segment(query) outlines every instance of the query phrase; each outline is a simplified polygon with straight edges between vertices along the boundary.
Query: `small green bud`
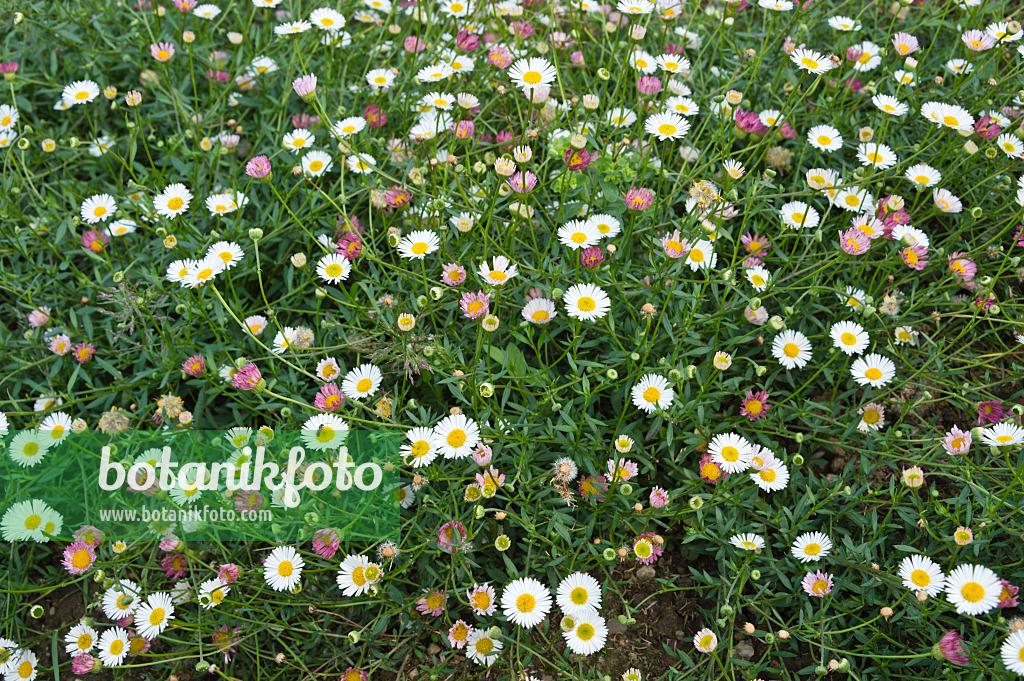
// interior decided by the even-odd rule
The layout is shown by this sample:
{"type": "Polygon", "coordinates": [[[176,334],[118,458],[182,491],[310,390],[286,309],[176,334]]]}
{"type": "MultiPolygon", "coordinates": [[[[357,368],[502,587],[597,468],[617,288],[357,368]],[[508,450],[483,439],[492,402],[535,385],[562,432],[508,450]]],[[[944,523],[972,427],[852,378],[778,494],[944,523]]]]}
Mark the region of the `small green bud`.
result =
{"type": "Polygon", "coordinates": [[[119,283],[123,282],[124,278],[124,272],[119,270],[113,273],[113,280],[115,283],[119,283]]]}
{"type": "Polygon", "coordinates": [[[677,369],[673,369],[669,371],[668,376],[669,380],[676,382],[682,380],[683,376],[682,372],[677,369]]]}
{"type": "Polygon", "coordinates": [[[348,637],[349,641],[353,644],[358,644],[361,639],[361,633],[358,631],[352,631],[348,633],[348,637]]]}
{"type": "Polygon", "coordinates": [[[794,438],[795,440],[798,444],[803,442],[804,438],[804,434],[802,433],[796,433],[794,438]]]}
{"type": "Polygon", "coordinates": [[[692,379],[695,377],[697,370],[697,366],[690,364],[685,369],[685,375],[687,379],[692,379]]]}
{"type": "Polygon", "coordinates": [[[251,228],[248,232],[249,238],[255,242],[257,242],[262,239],[264,234],[262,229],[258,228],[251,228]]]}
{"type": "Polygon", "coordinates": [[[752,310],[756,310],[758,308],[762,306],[762,300],[758,297],[750,299],[749,306],[752,310]]]}
{"type": "Polygon", "coordinates": [[[611,380],[616,380],[618,377],[618,372],[613,368],[611,368],[606,371],[606,377],[611,380]]]}
{"type": "Polygon", "coordinates": [[[626,496],[630,495],[633,491],[633,487],[628,483],[624,483],[620,485],[619,489],[622,494],[626,496]]]}
{"type": "Polygon", "coordinates": [[[490,383],[484,382],[479,387],[479,393],[481,397],[486,398],[491,398],[494,394],[494,386],[490,383]]]}
{"type": "Polygon", "coordinates": [[[286,407],[281,408],[280,413],[283,418],[290,418],[292,414],[292,412],[291,408],[286,406],[286,407]]]}
{"type": "Polygon", "coordinates": [[[755,372],[758,377],[764,376],[767,371],[766,367],[762,365],[755,365],[755,372]]]}
{"type": "Polygon", "coordinates": [[[823,665],[818,665],[815,669],[815,674],[819,676],[825,676],[829,673],[827,668],[823,665]]]}
{"type": "Polygon", "coordinates": [[[419,309],[424,309],[428,307],[429,303],[427,296],[421,295],[416,298],[416,304],[419,309]]]}
{"type": "Polygon", "coordinates": [[[607,81],[610,79],[611,75],[610,71],[606,68],[601,67],[598,71],[598,75],[602,80],[607,81]]]}
{"type": "Polygon", "coordinates": [[[488,633],[491,638],[495,638],[500,637],[502,633],[501,628],[497,626],[493,626],[489,629],[488,633]]]}
{"type": "Polygon", "coordinates": [[[439,287],[432,287],[429,291],[430,298],[435,301],[440,300],[443,295],[443,290],[439,287]]]}
{"type": "Polygon", "coordinates": [[[765,643],[770,645],[774,643],[776,639],[775,635],[769,632],[765,634],[764,639],[765,643]]]}
{"type": "Polygon", "coordinates": [[[635,362],[640,360],[641,357],[639,353],[634,352],[630,354],[630,360],[635,362]]]}
{"type": "Polygon", "coordinates": [[[564,290],[560,288],[554,288],[552,291],[552,297],[556,300],[561,299],[564,294],[564,290]]]}
{"type": "Polygon", "coordinates": [[[762,576],[760,571],[756,569],[755,569],[751,571],[750,575],[753,580],[759,580],[762,576]]]}
{"type": "Polygon", "coordinates": [[[477,505],[474,509],[474,514],[476,519],[482,519],[486,512],[485,508],[481,505],[477,505]]]}
{"type": "Polygon", "coordinates": [[[202,673],[207,671],[210,667],[210,663],[204,660],[199,660],[194,667],[195,671],[202,673]]]}
{"type": "Polygon", "coordinates": [[[601,556],[607,561],[612,561],[616,559],[616,553],[614,549],[610,548],[605,548],[601,556]]]}
{"type": "Polygon", "coordinates": [[[40,605],[37,604],[30,607],[30,616],[35,619],[40,619],[44,614],[44,608],[40,605]]]}
{"type": "Polygon", "coordinates": [[[497,537],[494,544],[496,549],[501,552],[503,552],[509,549],[511,545],[510,538],[506,535],[502,534],[497,537]]]}
{"type": "Polygon", "coordinates": [[[796,466],[801,466],[804,462],[804,458],[801,454],[797,454],[792,457],[791,462],[796,466]]]}
{"type": "Polygon", "coordinates": [[[727,626],[728,622],[726,619],[722,618],[717,618],[716,621],[716,625],[720,628],[724,628],[727,626]]]}
{"type": "Polygon", "coordinates": [[[417,400],[410,398],[406,404],[407,409],[414,410],[412,409],[417,409],[419,405],[417,400]]]}
{"type": "Polygon", "coordinates": [[[734,614],[734,609],[727,604],[720,607],[720,611],[723,616],[728,617],[734,614]]]}

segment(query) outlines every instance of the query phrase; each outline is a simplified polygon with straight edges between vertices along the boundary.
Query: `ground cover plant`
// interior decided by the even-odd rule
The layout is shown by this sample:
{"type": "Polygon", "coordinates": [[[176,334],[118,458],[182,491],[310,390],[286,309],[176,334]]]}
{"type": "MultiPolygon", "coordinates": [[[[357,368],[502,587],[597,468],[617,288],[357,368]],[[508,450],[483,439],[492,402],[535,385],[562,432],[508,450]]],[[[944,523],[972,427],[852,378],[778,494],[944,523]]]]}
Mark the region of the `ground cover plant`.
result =
{"type": "Polygon", "coordinates": [[[1024,581],[1024,305],[1024,32],[1017,2],[717,0],[521,0],[197,0],[45,3],[4,3],[0,135],[3,183],[0,235],[0,539],[0,670],[6,681],[42,679],[606,679],[1011,679],[1024,675],[1024,628],[1017,591],[1024,581]],[[58,461],[95,463],[101,446],[124,467],[159,456],[130,444],[140,433],[235,466],[293,436],[309,450],[300,476],[364,450],[390,477],[371,506],[380,537],[330,522],[331,492],[315,493],[290,517],[288,495],[145,479],[144,501],[177,511],[217,504],[277,519],[216,540],[200,534],[208,522],[77,523],[70,509],[84,494],[59,482],[58,461]]]}

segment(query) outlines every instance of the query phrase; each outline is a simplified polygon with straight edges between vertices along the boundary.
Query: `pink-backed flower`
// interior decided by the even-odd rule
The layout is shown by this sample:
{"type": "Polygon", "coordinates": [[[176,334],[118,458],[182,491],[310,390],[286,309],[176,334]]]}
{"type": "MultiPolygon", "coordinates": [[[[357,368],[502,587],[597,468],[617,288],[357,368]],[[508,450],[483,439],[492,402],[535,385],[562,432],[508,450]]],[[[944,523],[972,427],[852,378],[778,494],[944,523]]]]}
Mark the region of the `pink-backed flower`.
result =
{"type": "Polygon", "coordinates": [[[29,325],[35,328],[39,328],[48,325],[50,321],[51,308],[44,306],[33,310],[29,313],[27,318],[29,325]]]}
{"type": "Polygon", "coordinates": [[[1012,585],[1007,579],[1000,579],[1002,589],[1000,593],[1000,600],[995,607],[1000,608],[1012,608],[1018,606],[1018,600],[1017,595],[1019,591],[1019,587],[1012,585]]]}
{"type": "Polygon", "coordinates": [[[635,211],[644,211],[652,205],[655,197],[654,192],[646,188],[638,188],[634,186],[628,191],[624,197],[627,209],[635,211]]]}
{"type": "Polygon", "coordinates": [[[517,193],[525,193],[530,191],[537,185],[537,177],[530,171],[518,172],[511,176],[507,181],[508,186],[517,193]]]}
{"type": "Polygon", "coordinates": [[[236,511],[240,513],[250,513],[259,510],[263,505],[263,496],[258,492],[254,490],[237,490],[234,495],[233,500],[233,504],[236,511]]]}
{"type": "Polygon", "coordinates": [[[467,599],[471,608],[478,617],[489,616],[493,614],[496,609],[495,590],[490,584],[476,585],[471,589],[467,590],[467,599]]]}
{"type": "Polygon", "coordinates": [[[488,63],[497,68],[503,70],[512,64],[513,56],[509,50],[500,46],[491,46],[487,59],[488,63]]]}
{"type": "Polygon", "coordinates": [[[88,525],[83,525],[72,534],[75,541],[81,541],[94,548],[99,546],[103,538],[103,532],[94,526],[88,525]]]}
{"type": "Polygon", "coordinates": [[[665,253],[669,258],[678,259],[687,255],[691,248],[687,240],[682,238],[679,230],[675,230],[672,234],[668,234],[661,238],[661,242],[665,253]]]}
{"type": "Polygon", "coordinates": [[[577,50],[570,54],[570,62],[573,64],[583,64],[585,60],[582,51],[577,50]]]}
{"type": "Polygon", "coordinates": [[[76,541],[66,547],[63,553],[62,564],[67,571],[71,574],[82,574],[92,567],[96,559],[96,555],[93,546],[90,545],[83,541],[76,541]]]}
{"type": "Polygon", "coordinates": [[[463,620],[459,618],[452,626],[447,633],[448,640],[451,646],[456,649],[461,649],[465,647],[469,637],[473,633],[474,628],[463,620]]]}
{"type": "Polygon", "coordinates": [[[822,571],[807,572],[801,583],[804,590],[807,594],[813,597],[823,598],[827,594],[831,593],[833,585],[833,575],[822,571]]]}
{"type": "Polygon", "coordinates": [[[584,499],[593,503],[603,502],[608,488],[607,479],[603,476],[595,476],[589,475],[582,478],[579,483],[579,492],[584,499]]]}
{"type": "Polygon", "coordinates": [[[457,124],[453,124],[452,131],[456,139],[463,140],[471,139],[475,131],[475,126],[473,122],[469,120],[460,120],[457,124]]]}
{"type": "Polygon", "coordinates": [[[457,263],[448,263],[443,266],[443,271],[441,279],[443,283],[449,286],[456,286],[465,282],[466,278],[466,271],[464,267],[457,263]]]}
{"type": "Polygon", "coordinates": [[[184,550],[185,546],[184,542],[174,534],[167,534],[158,543],[159,548],[164,551],[169,552],[184,550]]]}
{"type": "Polygon", "coordinates": [[[471,455],[474,462],[481,467],[486,467],[491,463],[492,457],[492,448],[481,443],[480,443],[471,455]]]}
{"type": "Polygon", "coordinates": [[[413,54],[420,52],[426,49],[426,43],[421,39],[415,36],[410,35],[404,39],[403,46],[406,52],[413,54]]]}
{"type": "Polygon", "coordinates": [[[438,545],[441,550],[450,553],[458,552],[468,548],[467,536],[467,532],[464,526],[459,521],[450,521],[440,527],[438,531],[438,545]]]}
{"type": "Polygon", "coordinates": [[[778,130],[778,135],[785,139],[793,139],[797,137],[797,132],[791,125],[788,121],[784,121],[778,130]]]}
{"type": "Polygon", "coordinates": [[[428,594],[417,601],[416,608],[418,612],[435,617],[441,616],[444,612],[444,608],[446,600],[444,593],[439,590],[422,589],[423,593],[428,594]]]}
{"type": "Polygon", "coordinates": [[[197,354],[186,359],[182,366],[182,371],[191,376],[200,376],[205,371],[206,367],[204,358],[201,355],[197,354]]]}
{"type": "Polygon", "coordinates": [[[1024,248],[1024,225],[1019,225],[1015,234],[1013,240],[1016,246],[1024,248]]]}
{"type": "Polygon", "coordinates": [[[262,377],[262,375],[255,363],[250,362],[238,370],[232,378],[232,385],[236,388],[247,391],[252,390],[258,392],[262,392],[266,385],[266,381],[262,377]]]}
{"type": "Polygon", "coordinates": [[[712,460],[712,456],[708,451],[701,457],[699,473],[702,479],[713,484],[718,484],[728,473],[712,460]]]}
{"type": "Polygon", "coordinates": [[[982,425],[995,424],[1002,420],[1005,415],[1005,411],[1001,404],[997,401],[984,401],[978,405],[978,416],[977,425],[982,425]]]}
{"type": "Polygon", "coordinates": [[[208,80],[215,81],[222,84],[227,83],[232,78],[229,72],[218,70],[209,69],[205,72],[205,76],[208,80]]]}
{"type": "Polygon", "coordinates": [[[125,94],[124,100],[127,107],[135,107],[142,103],[142,93],[136,90],[131,90],[125,94]]]}
{"type": "Polygon", "coordinates": [[[920,271],[924,269],[928,263],[927,249],[923,246],[919,245],[905,247],[900,251],[900,255],[905,264],[911,268],[920,271]]]}
{"type": "Polygon", "coordinates": [[[634,478],[638,475],[638,465],[634,461],[622,458],[617,459],[613,458],[607,460],[606,465],[609,480],[620,482],[626,482],[634,478]]]}
{"type": "Polygon", "coordinates": [[[328,412],[333,412],[340,408],[344,402],[344,394],[335,383],[327,383],[321,386],[314,400],[314,405],[316,409],[328,412]]]}
{"type": "Polygon", "coordinates": [[[509,25],[509,30],[519,38],[527,38],[533,35],[537,31],[530,22],[521,20],[511,21],[509,25]]]}
{"type": "Polygon", "coordinates": [[[964,44],[969,50],[977,52],[987,51],[995,46],[995,39],[984,31],[977,29],[969,29],[962,34],[961,39],[964,44]]]}
{"type": "Polygon", "coordinates": [[[88,362],[95,355],[95,348],[93,344],[83,342],[77,344],[74,348],[73,353],[76,360],[80,363],[88,362]]]}
{"type": "Polygon", "coordinates": [[[734,114],[734,123],[741,131],[761,136],[765,135],[769,129],[760,119],[759,115],[755,112],[749,111],[745,111],[741,108],[737,108],[734,114]]]}
{"type": "Polygon", "coordinates": [[[763,390],[755,392],[748,389],[741,407],[741,415],[748,417],[751,422],[765,417],[771,406],[766,402],[769,396],[768,392],[763,390]]]}
{"type": "Polygon", "coordinates": [[[159,62],[164,63],[169,61],[175,55],[175,46],[171,43],[164,42],[162,43],[154,43],[150,45],[150,51],[153,58],[159,62]]]}
{"type": "Polygon", "coordinates": [[[670,502],[670,495],[665,489],[655,486],[651,491],[649,501],[651,507],[656,509],[665,507],[670,502]]]}
{"type": "Polygon", "coordinates": [[[361,236],[357,233],[353,232],[347,232],[338,239],[336,244],[335,251],[343,256],[350,261],[354,260],[360,256],[363,248],[361,236]]]}
{"type": "Polygon", "coordinates": [[[306,113],[292,115],[291,120],[293,127],[300,129],[307,129],[320,123],[320,119],[319,116],[312,116],[306,113]]]}
{"type": "Polygon", "coordinates": [[[364,111],[363,118],[371,128],[378,128],[386,125],[388,119],[385,111],[376,104],[369,104],[364,111]]]}
{"type": "Polygon", "coordinates": [[[575,149],[571,147],[565,151],[564,158],[565,162],[570,170],[580,172],[587,168],[592,159],[592,155],[585,149],[575,149]]]}
{"type": "Polygon", "coordinates": [[[992,117],[986,115],[979,119],[974,126],[975,133],[984,139],[990,140],[997,138],[1003,129],[998,125],[992,117]]]}
{"type": "Polygon", "coordinates": [[[389,189],[385,190],[384,199],[389,208],[401,208],[407,206],[412,200],[412,194],[406,188],[396,185],[392,185],[389,189]]]}
{"type": "Polygon", "coordinates": [[[496,488],[501,487],[505,481],[505,475],[500,473],[496,468],[492,467],[481,473],[477,473],[475,477],[477,482],[481,488],[485,485],[489,484],[494,486],[496,488]]]}
{"type": "Polygon", "coordinates": [[[242,630],[241,626],[230,629],[227,624],[222,624],[212,635],[212,642],[217,646],[217,650],[223,653],[224,657],[224,663],[229,664],[232,654],[236,651],[234,647],[242,639],[238,635],[242,630]]]}
{"type": "Polygon", "coordinates": [[[176,552],[166,555],[161,562],[161,568],[169,579],[181,579],[186,575],[188,568],[187,558],[185,554],[176,552]]]}
{"type": "Polygon", "coordinates": [[[294,92],[305,102],[311,102],[315,99],[318,80],[316,74],[305,74],[295,79],[292,84],[294,92]]]}
{"type": "Polygon", "coordinates": [[[240,573],[240,568],[235,564],[222,564],[218,570],[218,578],[224,585],[230,585],[236,581],[240,573]]]}
{"type": "Polygon", "coordinates": [[[896,51],[900,56],[905,57],[919,50],[920,46],[917,38],[911,34],[904,32],[899,32],[894,35],[891,41],[896,51]]]}
{"type": "Polygon", "coordinates": [[[839,242],[842,250],[848,254],[859,255],[866,253],[870,249],[871,239],[864,231],[856,227],[839,232],[839,242]]]}
{"type": "Polygon", "coordinates": [[[970,448],[972,441],[972,436],[970,431],[964,431],[954,425],[946,435],[943,441],[943,447],[947,453],[960,455],[966,453],[970,448]]]}
{"type": "Polygon", "coordinates": [[[756,232],[752,235],[748,233],[741,235],[741,241],[750,256],[761,259],[765,257],[771,246],[771,242],[756,232]]]}
{"type": "Polygon", "coordinates": [[[105,234],[94,230],[87,230],[82,237],[82,243],[83,247],[92,252],[99,253],[104,251],[108,238],[105,234]]]}
{"type": "Polygon", "coordinates": [[[197,4],[197,0],[174,0],[174,4],[177,9],[182,12],[187,13],[191,11],[197,4]]]}
{"type": "Polygon", "coordinates": [[[662,82],[658,77],[646,75],[638,78],[636,85],[639,92],[644,95],[653,95],[662,91],[663,87],[662,82]]]}
{"type": "Polygon", "coordinates": [[[958,665],[967,665],[970,660],[962,644],[962,638],[957,631],[949,631],[941,637],[940,641],[933,646],[933,656],[940,659],[943,658],[952,663],[958,665]]]}
{"type": "Polygon", "coordinates": [[[73,657],[71,665],[71,670],[73,674],[79,675],[83,675],[92,671],[96,665],[97,661],[91,654],[85,653],[80,655],[73,657]]]}
{"type": "Polygon", "coordinates": [[[272,170],[270,161],[266,155],[259,155],[249,160],[246,165],[246,174],[260,181],[268,181],[272,176],[272,170]]]}
{"type": "Polygon", "coordinates": [[[456,48],[463,52],[468,53],[474,51],[479,45],[481,40],[479,34],[471,33],[465,29],[460,29],[456,36],[456,48]]]}
{"type": "Polygon", "coordinates": [[[597,246],[591,246],[582,250],[580,254],[580,261],[583,266],[587,268],[595,268],[601,265],[604,260],[604,255],[602,249],[597,246]]]}
{"type": "Polygon", "coordinates": [[[364,670],[352,667],[346,669],[345,673],[341,675],[339,681],[368,681],[368,672],[364,670]]]}
{"type": "Polygon", "coordinates": [[[151,640],[140,635],[135,629],[128,631],[129,649],[128,657],[134,657],[148,652],[151,646],[151,640]]]}
{"type": "Polygon", "coordinates": [[[954,252],[949,257],[949,268],[953,275],[962,281],[971,281],[977,273],[977,265],[971,260],[963,257],[967,253],[959,252],[954,252]]]}
{"type": "Polygon", "coordinates": [[[648,565],[657,561],[663,553],[663,548],[654,541],[655,532],[648,532],[636,536],[632,544],[632,549],[636,557],[638,563],[648,565]]]}
{"type": "Polygon", "coordinates": [[[340,536],[337,530],[333,528],[320,528],[314,534],[312,540],[312,546],[315,553],[321,557],[328,560],[332,559],[340,546],[340,536]]]}
{"type": "Polygon", "coordinates": [[[0,63],[0,74],[3,74],[4,78],[9,81],[14,80],[16,74],[19,67],[19,62],[15,61],[7,62],[0,63]]]}
{"type": "Polygon", "coordinates": [[[475,293],[464,292],[460,302],[460,306],[465,317],[472,319],[476,319],[484,316],[489,313],[489,304],[490,296],[482,291],[478,291],[475,293]]]}
{"type": "MultiPolygon", "coordinates": [[[[984,311],[989,309],[995,303],[995,299],[993,296],[985,294],[977,297],[973,302],[974,306],[984,311]]],[[[971,284],[964,284],[965,287],[971,286],[971,284]]]]}

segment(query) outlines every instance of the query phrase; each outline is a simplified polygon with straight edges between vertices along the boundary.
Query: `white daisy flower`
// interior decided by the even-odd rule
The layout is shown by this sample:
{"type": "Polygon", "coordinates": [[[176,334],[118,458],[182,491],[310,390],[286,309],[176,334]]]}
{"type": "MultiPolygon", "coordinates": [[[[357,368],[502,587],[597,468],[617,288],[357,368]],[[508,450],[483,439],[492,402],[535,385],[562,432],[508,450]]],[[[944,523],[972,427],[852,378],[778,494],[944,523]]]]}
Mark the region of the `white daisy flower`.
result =
{"type": "Polygon", "coordinates": [[[551,609],[552,599],[547,587],[535,579],[531,578],[521,578],[511,581],[503,590],[500,603],[502,610],[510,622],[527,629],[534,627],[542,621],[551,609]]]}
{"type": "Polygon", "coordinates": [[[274,591],[291,591],[299,584],[304,564],[304,560],[292,546],[280,546],[273,549],[264,562],[264,580],[274,591]]]}
{"type": "Polygon", "coordinates": [[[184,184],[178,183],[167,185],[164,190],[153,199],[154,208],[157,213],[171,219],[175,218],[188,210],[189,204],[193,197],[192,193],[188,190],[184,184]]]}
{"type": "Polygon", "coordinates": [[[84,200],[81,205],[80,213],[83,220],[89,224],[96,224],[100,222],[104,222],[112,217],[117,208],[115,201],[109,194],[96,194],[84,200]]]}
{"type": "Polygon", "coordinates": [[[713,462],[717,464],[728,473],[735,473],[742,472],[750,467],[752,454],[752,446],[746,439],[736,433],[727,433],[714,436],[708,446],[708,451],[711,455],[713,462]]]}
{"type": "Polygon", "coordinates": [[[436,445],[439,451],[445,459],[460,459],[468,457],[474,451],[480,440],[480,429],[476,422],[462,414],[454,414],[446,417],[436,424],[433,429],[436,445]]]}
{"type": "Polygon", "coordinates": [[[649,414],[653,413],[657,410],[667,410],[673,402],[674,392],[667,379],[657,374],[645,374],[632,389],[631,393],[633,405],[649,414]]]}
{"type": "Polygon", "coordinates": [[[861,325],[855,322],[847,321],[841,321],[832,325],[830,333],[834,346],[849,355],[859,354],[867,348],[870,339],[868,334],[861,325]]]}
{"type": "Polygon", "coordinates": [[[895,376],[896,368],[894,363],[889,359],[879,354],[871,353],[855,360],[851,367],[851,375],[859,385],[870,385],[874,387],[880,387],[889,383],[895,376]]]}
{"type": "Polygon", "coordinates": [[[562,635],[566,642],[567,647],[575,654],[585,656],[593,654],[603,649],[606,643],[608,632],[605,620],[597,614],[596,610],[588,612],[576,613],[572,615],[575,626],[569,631],[563,631],[562,635]]]}
{"type": "Polygon", "coordinates": [[[1002,584],[997,574],[985,566],[964,564],[953,569],[946,578],[945,586],[946,598],[955,608],[958,614],[976,616],[989,612],[999,603],[1002,584]]]}
{"type": "Polygon", "coordinates": [[[323,280],[329,283],[335,284],[348,278],[351,272],[352,268],[350,261],[342,255],[337,253],[331,253],[320,258],[317,265],[317,274],[323,280]]]}
{"type": "Polygon", "coordinates": [[[787,330],[774,337],[772,344],[772,354],[788,371],[796,368],[803,368],[812,359],[812,347],[810,342],[803,333],[793,330],[787,330]]]}
{"type": "Polygon", "coordinates": [[[899,574],[905,587],[914,592],[924,590],[933,598],[943,591],[946,579],[939,565],[926,556],[915,554],[904,558],[901,562],[899,568],[899,574]]]}
{"type": "Polygon", "coordinates": [[[604,317],[611,308],[611,302],[604,290],[591,284],[575,284],[566,291],[562,300],[566,307],[567,313],[570,317],[587,321],[593,321],[604,317]]]}
{"type": "Polygon", "coordinates": [[[163,592],[159,592],[150,595],[138,608],[135,612],[134,624],[139,634],[145,638],[152,640],[161,634],[167,627],[174,616],[175,609],[170,594],[163,592]]]}
{"type": "Polygon", "coordinates": [[[830,552],[833,546],[832,542],[827,535],[819,532],[811,532],[802,534],[796,538],[791,548],[791,552],[793,556],[802,562],[807,562],[818,561],[827,556],[830,552]]]}
{"type": "Polygon", "coordinates": [[[343,381],[341,388],[344,395],[349,399],[358,400],[373,396],[379,388],[383,379],[383,374],[378,367],[370,363],[366,363],[349,371],[343,381]]]}
{"type": "Polygon", "coordinates": [[[583,615],[590,612],[597,612],[601,606],[602,591],[599,582],[589,574],[581,572],[576,572],[565,578],[559,585],[556,591],[556,602],[561,610],[568,615],[583,615]]]}
{"type": "Polygon", "coordinates": [[[746,533],[744,534],[737,534],[730,538],[730,543],[737,548],[742,550],[753,551],[759,550],[764,548],[765,544],[764,538],[759,535],[752,533],[746,533]]]}
{"type": "Polygon", "coordinates": [[[333,449],[341,446],[346,440],[349,430],[349,425],[337,415],[329,413],[320,413],[306,420],[302,426],[302,438],[307,447],[317,450],[333,449]]]}
{"type": "Polygon", "coordinates": [[[379,582],[383,575],[380,566],[362,555],[347,555],[345,559],[341,562],[336,581],[343,594],[348,597],[354,597],[367,593],[371,586],[379,582]]]}

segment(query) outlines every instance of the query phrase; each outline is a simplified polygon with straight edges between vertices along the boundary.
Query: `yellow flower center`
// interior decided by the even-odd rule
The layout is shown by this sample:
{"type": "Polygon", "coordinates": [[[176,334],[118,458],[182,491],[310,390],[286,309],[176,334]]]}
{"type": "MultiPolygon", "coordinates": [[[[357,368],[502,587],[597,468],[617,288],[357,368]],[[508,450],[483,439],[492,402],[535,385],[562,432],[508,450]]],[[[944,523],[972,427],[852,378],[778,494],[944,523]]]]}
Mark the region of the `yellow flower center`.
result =
{"type": "Polygon", "coordinates": [[[149,618],[150,625],[157,626],[164,621],[165,614],[165,610],[162,608],[157,608],[152,610],[149,618]]]}
{"type": "Polygon", "coordinates": [[[916,585],[920,587],[927,587],[931,582],[931,577],[926,571],[918,569],[911,572],[911,581],[916,585]]]}
{"type": "Polygon", "coordinates": [[[541,82],[542,76],[540,72],[536,71],[529,71],[524,73],[522,77],[523,81],[531,85],[535,85],[541,82]]]}
{"type": "Polygon", "coordinates": [[[751,414],[756,415],[760,414],[763,410],[763,405],[761,401],[755,400],[751,400],[747,402],[746,408],[747,412],[751,414]]]}
{"type": "Polygon", "coordinates": [[[668,123],[664,123],[659,126],[658,130],[660,134],[665,135],[670,135],[674,134],[677,130],[676,126],[668,123]]]}
{"type": "Polygon", "coordinates": [[[805,555],[811,556],[815,556],[819,554],[822,550],[820,545],[816,543],[809,543],[804,549],[805,555]]]}
{"type": "Polygon", "coordinates": [[[649,403],[655,403],[659,401],[661,396],[661,393],[656,387],[652,386],[646,389],[643,394],[643,399],[649,403]]]}
{"type": "Polygon", "coordinates": [[[721,474],[718,466],[713,463],[709,462],[702,466],[701,471],[701,476],[713,481],[717,480],[721,474]]]}
{"type": "Polygon", "coordinates": [[[25,519],[25,528],[29,530],[33,530],[37,529],[40,525],[42,521],[41,516],[34,514],[25,519]]]}
{"type": "Polygon", "coordinates": [[[579,638],[584,641],[589,641],[596,633],[595,627],[589,623],[583,623],[577,629],[576,633],[579,638]]]}
{"type": "Polygon", "coordinates": [[[721,454],[722,458],[729,462],[734,462],[738,461],[740,454],[738,449],[732,446],[727,446],[722,449],[721,454]]]}
{"type": "Polygon", "coordinates": [[[77,640],[76,645],[82,650],[88,649],[92,644],[93,640],[91,634],[84,633],[79,636],[77,640]]]}
{"type": "Polygon", "coordinates": [[[581,311],[586,312],[590,312],[596,309],[596,302],[591,298],[586,296],[582,296],[577,302],[577,306],[581,311]]]}
{"type": "Polygon", "coordinates": [[[532,315],[532,319],[537,322],[547,321],[550,317],[549,313],[544,310],[536,310],[532,315]]]}
{"type": "Polygon", "coordinates": [[[449,446],[456,448],[462,447],[465,443],[467,439],[466,433],[461,429],[453,429],[448,435],[446,439],[449,446]]]}
{"type": "Polygon", "coordinates": [[[983,586],[977,582],[967,582],[961,589],[961,593],[964,599],[972,603],[976,603],[982,600],[985,595],[985,590],[983,586]]]}
{"type": "Polygon", "coordinates": [[[73,555],[71,559],[72,565],[77,569],[82,570],[88,567],[92,561],[90,551],[83,549],[78,549],[73,555]]]}
{"type": "Polygon", "coordinates": [[[528,613],[533,611],[537,604],[536,599],[532,595],[527,593],[519,596],[516,601],[516,606],[519,611],[523,613],[528,613]]]}
{"type": "Polygon", "coordinates": [[[882,378],[882,374],[881,370],[875,367],[870,367],[865,373],[866,379],[867,377],[869,380],[876,381],[882,378]]]}
{"type": "Polygon", "coordinates": [[[796,358],[799,354],[799,347],[794,343],[791,342],[784,345],[783,351],[786,356],[790,358],[796,358]]]}
{"type": "Polygon", "coordinates": [[[805,57],[801,60],[801,64],[809,69],[813,70],[819,68],[819,63],[816,61],[807,57],[805,57]]]}
{"type": "Polygon", "coordinates": [[[493,642],[488,638],[484,638],[476,642],[476,649],[478,653],[485,656],[493,650],[494,646],[493,642]]]}

